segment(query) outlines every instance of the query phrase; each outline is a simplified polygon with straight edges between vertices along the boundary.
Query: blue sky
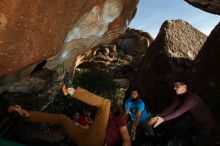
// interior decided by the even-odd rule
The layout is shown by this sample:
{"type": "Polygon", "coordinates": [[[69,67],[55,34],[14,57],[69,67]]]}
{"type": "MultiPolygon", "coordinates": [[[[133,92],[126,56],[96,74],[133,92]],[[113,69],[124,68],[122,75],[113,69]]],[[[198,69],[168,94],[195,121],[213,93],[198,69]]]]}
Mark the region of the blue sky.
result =
{"type": "Polygon", "coordinates": [[[155,38],[158,33],[161,26],[164,21],[167,20],[181,19],[188,22],[196,28],[207,35],[209,35],[209,34],[213,28],[217,25],[220,20],[220,16],[209,13],[208,13],[190,5],[186,2],[183,0],[140,0],[138,6],[138,8],[137,12],[135,16],[129,25],[129,27],[141,30],[148,32],[155,38]]]}

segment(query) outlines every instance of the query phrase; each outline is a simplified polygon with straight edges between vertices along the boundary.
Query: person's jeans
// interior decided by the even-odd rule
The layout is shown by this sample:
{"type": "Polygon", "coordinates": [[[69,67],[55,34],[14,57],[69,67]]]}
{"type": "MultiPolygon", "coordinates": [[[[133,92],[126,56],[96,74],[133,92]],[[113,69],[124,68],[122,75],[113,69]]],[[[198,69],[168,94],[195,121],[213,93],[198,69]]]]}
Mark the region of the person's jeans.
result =
{"type": "Polygon", "coordinates": [[[173,125],[173,130],[175,131],[174,134],[178,137],[183,140],[184,144],[188,146],[189,145],[193,146],[194,145],[193,142],[191,135],[192,134],[190,134],[193,127],[193,118],[191,113],[189,112],[186,113],[174,120],[173,125]]]}
{"type": "Polygon", "coordinates": [[[209,128],[202,127],[200,126],[196,126],[196,134],[195,145],[198,146],[208,146],[209,144],[210,139],[212,134],[213,129],[209,128]]]}
{"type": "Polygon", "coordinates": [[[105,134],[109,116],[111,102],[107,99],[105,99],[79,87],[74,91],[73,97],[79,100],[92,106],[98,107],[97,112],[97,113],[93,122],[90,128],[86,130],[81,129],[75,125],[73,121],[68,117],[62,114],[53,114],[41,112],[33,111],[30,112],[30,117],[27,119],[31,122],[45,122],[54,124],[58,124],[63,128],[65,132],[71,136],[76,142],[79,146],[103,146],[104,142],[105,134]]]}
{"type": "Polygon", "coordinates": [[[139,124],[139,127],[143,129],[146,136],[154,136],[154,132],[152,127],[147,124],[147,122],[143,122],[139,124]]]}

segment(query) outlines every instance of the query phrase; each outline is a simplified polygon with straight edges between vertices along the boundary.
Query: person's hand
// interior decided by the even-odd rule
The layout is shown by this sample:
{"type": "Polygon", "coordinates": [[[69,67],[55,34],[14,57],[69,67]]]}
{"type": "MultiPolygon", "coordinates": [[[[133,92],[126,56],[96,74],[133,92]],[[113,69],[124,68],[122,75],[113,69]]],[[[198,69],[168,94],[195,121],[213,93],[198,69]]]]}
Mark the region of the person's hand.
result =
{"type": "Polygon", "coordinates": [[[158,126],[165,121],[164,120],[162,117],[157,116],[157,118],[156,116],[157,120],[154,125],[153,128],[154,126],[154,128],[158,126]]]}
{"type": "Polygon", "coordinates": [[[29,117],[30,115],[30,113],[26,110],[22,108],[21,111],[23,117],[29,117]]]}
{"type": "Polygon", "coordinates": [[[75,126],[77,126],[78,128],[79,124],[78,122],[77,122],[75,122],[75,126]]]}
{"type": "Polygon", "coordinates": [[[68,94],[68,89],[66,85],[64,84],[62,84],[61,87],[63,93],[66,97],[68,94]]]}
{"type": "Polygon", "coordinates": [[[10,113],[15,112],[17,112],[21,115],[19,116],[25,117],[29,117],[30,115],[30,113],[26,110],[21,107],[22,106],[16,105],[12,105],[14,106],[9,106],[8,109],[9,114],[10,113]]]}
{"type": "Polygon", "coordinates": [[[133,127],[131,133],[131,140],[134,141],[135,140],[136,132],[136,128],[133,127]]]}
{"type": "Polygon", "coordinates": [[[150,127],[151,126],[154,125],[157,121],[157,117],[152,117],[154,118],[149,119],[147,123],[150,127]]]}

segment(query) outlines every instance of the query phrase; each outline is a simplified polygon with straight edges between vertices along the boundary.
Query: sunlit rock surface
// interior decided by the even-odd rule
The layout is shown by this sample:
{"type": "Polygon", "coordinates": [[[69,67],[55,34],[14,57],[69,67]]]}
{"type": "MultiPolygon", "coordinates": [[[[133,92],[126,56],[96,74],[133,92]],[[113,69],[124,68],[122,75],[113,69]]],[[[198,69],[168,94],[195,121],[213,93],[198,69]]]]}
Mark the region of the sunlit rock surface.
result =
{"type": "MultiPolygon", "coordinates": [[[[116,39],[109,44],[100,45],[97,47],[93,48],[85,53],[83,58],[81,62],[83,63],[82,66],[86,67],[90,67],[95,66],[100,67],[102,66],[111,68],[113,66],[124,65],[126,64],[126,55],[129,59],[128,55],[129,56],[133,57],[131,58],[138,57],[142,57],[145,53],[152,42],[153,40],[152,36],[149,33],[138,30],[128,28],[125,33],[121,35],[116,39]],[[124,60],[125,62],[122,62],[118,59],[124,60]]],[[[127,64],[130,62],[129,60],[127,64]]]]}
{"type": "Polygon", "coordinates": [[[149,33],[138,30],[132,29],[127,29],[124,35],[117,39],[117,47],[120,48],[128,54],[135,56],[139,56],[145,54],[145,51],[146,53],[148,47],[149,47],[153,40],[152,36],[149,33]]]}
{"type": "Polygon", "coordinates": [[[184,0],[186,1],[190,4],[198,8],[211,13],[220,15],[220,1],[218,0],[184,0]]]}
{"type": "Polygon", "coordinates": [[[77,0],[61,1],[63,0],[49,1],[40,0],[34,1],[24,0],[22,1],[4,0],[0,2],[0,69],[0,92],[5,90],[27,92],[37,92],[43,90],[45,86],[54,81],[58,81],[62,79],[64,70],[72,72],[76,66],[80,64],[84,56],[82,55],[89,49],[99,44],[103,44],[109,42],[117,37],[126,30],[128,24],[134,16],[136,12],[137,0],[129,1],[131,0],[91,0],[87,1],[77,0]]]}
{"type": "Polygon", "coordinates": [[[141,94],[146,102],[147,105],[152,108],[152,111],[160,109],[161,104],[165,105],[165,104],[172,93],[170,90],[169,83],[176,75],[176,74],[183,73],[187,70],[198,53],[206,39],[206,36],[186,22],[181,20],[172,20],[168,21],[165,21],[161,27],[159,33],[156,38],[152,43],[145,54],[143,61],[136,75],[133,76],[133,82],[131,87],[139,88],[141,94]],[[157,101],[159,98],[160,102],[158,104],[157,101]]]}

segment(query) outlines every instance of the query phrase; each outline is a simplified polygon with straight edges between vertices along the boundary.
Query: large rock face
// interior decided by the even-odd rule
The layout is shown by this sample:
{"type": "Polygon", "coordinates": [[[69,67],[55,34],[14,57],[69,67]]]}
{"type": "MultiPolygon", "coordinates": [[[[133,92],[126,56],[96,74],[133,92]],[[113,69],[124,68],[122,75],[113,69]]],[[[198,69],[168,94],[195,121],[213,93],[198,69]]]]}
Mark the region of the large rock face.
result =
{"type": "Polygon", "coordinates": [[[156,109],[159,110],[161,104],[165,104],[166,100],[173,94],[170,92],[169,81],[171,81],[176,74],[182,73],[186,71],[191,64],[191,63],[195,58],[197,54],[201,48],[206,39],[205,35],[194,28],[188,23],[181,20],[173,20],[164,22],[157,37],[156,38],[148,49],[146,53],[140,68],[137,74],[133,78],[133,82],[132,86],[139,88],[143,97],[145,100],[147,105],[153,108],[152,111],[156,109]],[[156,103],[159,98],[160,102],[156,103]],[[153,107],[158,105],[159,107],[153,107]]]}
{"type": "MultiPolygon", "coordinates": [[[[67,1],[57,0],[43,1],[45,0],[29,1],[28,0],[18,1],[9,0],[0,2],[0,69],[1,67],[0,74],[1,78],[0,83],[0,92],[4,90],[17,91],[30,91],[30,86],[38,86],[39,88],[43,88],[44,86],[39,87],[39,84],[43,85],[48,84],[48,80],[46,83],[44,77],[49,78],[49,83],[58,77],[49,71],[45,74],[43,73],[39,76],[35,77],[33,73],[50,70],[62,75],[62,70],[74,71],[75,67],[79,64],[84,55],[78,56],[84,53],[89,49],[99,44],[106,43],[116,38],[125,31],[128,24],[135,15],[138,0],[131,1],[129,0],[88,0],[90,1],[73,0],[67,1]],[[32,78],[29,77],[31,73],[32,78]]],[[[41,89],[35,90],[32,91],[38,91],[41,89]]]]}
{"type": "Polygon", "coordinates": [[[139,56],[145,54],[145,51],[146,53],[148,47],[149,47],[153,40],[152,36],[149,33],[138,30],[132,29],[127,29],[124,35],[117,39],[117,47],[121,49],[127,53],[128,54],[130,54],[134,56],[139,56]]]}
{"type": "Polygon", "coordinates": [[[211,13],[220,15],[220,1],[218,0],[184,0],[186,1],[190,4],[203,10],[211,13]]]}
{"type": "Polygon", "coordinates": [[[0,1],[0,8],[1,9],[0,16],[0,20],[1,24],[0,31],[1,44],[0,49],[1,54],[0,55],[1,61],[0,68],[1,66],[0,76],[4,75],[9,74],[24,68],[30,65],[49,58],[55,55],[60,51],[67,33],[71,28],[72,25],[87,11],[95,6],[95,1],[90,1],[89,3],[84,1],[70,1],[66,2],[62,1],[45,1],[41,0],[35,1],[31,1],[26,0],[22,1],[14,1],[11,0],[7,1],[0,1]]]}
{"type": "Polygon", "coordinates": [[[220,42],[220,22],[214,29],[211,33],[195,60],[195,61],[192,67],[188,73],[190,79],[192,84],[192,88],[199,94],[209,103],[211,108],[216,112],[216,117],[220,118],[219,117],[220,114],[219,111],[220,102],[219,104],[220,94],[220,64],[219,66],[220,58],[220,48],[219,50],[220,42]]]}

